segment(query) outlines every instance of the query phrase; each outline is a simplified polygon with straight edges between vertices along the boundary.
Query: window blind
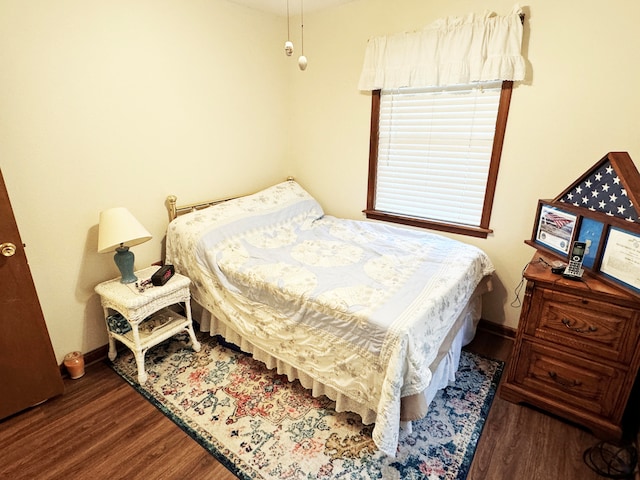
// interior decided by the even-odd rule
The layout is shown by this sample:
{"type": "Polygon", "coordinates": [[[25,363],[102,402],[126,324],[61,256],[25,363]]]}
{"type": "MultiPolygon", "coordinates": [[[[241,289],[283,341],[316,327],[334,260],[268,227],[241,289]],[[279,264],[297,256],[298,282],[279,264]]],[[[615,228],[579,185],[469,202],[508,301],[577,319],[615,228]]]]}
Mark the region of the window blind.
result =
{"type": "Polygon", "coordinates": [[[502,81],[481,84],[426,88],[405,88],[381,91],[375,210],[387,213],[475,227],[480,225],[491,159],[502,81]]]}

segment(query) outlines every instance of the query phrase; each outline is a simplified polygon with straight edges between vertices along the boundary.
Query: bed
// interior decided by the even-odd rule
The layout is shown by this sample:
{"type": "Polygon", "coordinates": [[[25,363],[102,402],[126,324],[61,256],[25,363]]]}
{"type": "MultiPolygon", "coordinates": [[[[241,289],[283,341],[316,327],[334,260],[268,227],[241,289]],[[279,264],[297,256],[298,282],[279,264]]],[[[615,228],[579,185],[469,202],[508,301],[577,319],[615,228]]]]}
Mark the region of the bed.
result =
{"type": "Polygon", "coordinates": [[[462,346],[472,340],[481,311],[481,295],[489,290],[493,266],[486,254],[476,247],[432,233],[371,222],[342,219],[324,214],[321,205],[296,182],[291,179],[252,194],[213,204],[177,207],[176,197],[168,198],[170,217],[166,241],[166,261],[192,280],[192,298],[201,308],[200,329],[223,337],[291,380],[297,379],[316,396],[325,395],[336,402],[336,410],[357,412],[365,424],[375,423],[371,437],[380,450],[394,456],[401,432],[410,427],[410,422],[424,416],[435,393],[453,380],[462,346]]]}

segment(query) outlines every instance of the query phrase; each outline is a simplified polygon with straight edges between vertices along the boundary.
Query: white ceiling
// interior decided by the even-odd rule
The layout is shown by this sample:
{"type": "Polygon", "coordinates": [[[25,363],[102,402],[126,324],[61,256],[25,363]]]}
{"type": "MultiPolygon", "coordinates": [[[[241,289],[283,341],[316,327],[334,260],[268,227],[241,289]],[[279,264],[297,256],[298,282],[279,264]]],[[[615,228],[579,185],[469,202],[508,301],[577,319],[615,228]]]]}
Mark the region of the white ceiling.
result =
{"type": "MultiPolygon", "coordinates": [[[[290,15],[299,15],[301,10],[302,5],[304,8],[304,12],[308,12],[315,11],[347,3],[354,0],[288,0],[289,6],[289,11],[290,15]]],[[[251,8],[267,12],[280,16],[287,16],[287,0],[228,0],[234,3],[242,5],[251,8]]]]}

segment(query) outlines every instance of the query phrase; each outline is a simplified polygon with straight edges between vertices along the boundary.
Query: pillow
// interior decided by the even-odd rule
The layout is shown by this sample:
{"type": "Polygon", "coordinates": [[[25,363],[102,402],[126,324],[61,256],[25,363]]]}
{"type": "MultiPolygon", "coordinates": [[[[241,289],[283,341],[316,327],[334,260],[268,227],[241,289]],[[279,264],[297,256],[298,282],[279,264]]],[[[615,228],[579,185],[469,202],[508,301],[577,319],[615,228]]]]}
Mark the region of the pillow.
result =
{"type": "Polygon", "coordinates": [[[318,202],[295,181],[288,180],[247,196],[236,198],[210,208],[214,208],[218,206],[223,207],[238,214],[242,212],[253,214],[264,214],[289,211],[291,215],[299,215],[303,213],[307,214],[306,216],[315,219],[322,217],[324,213],[318,202]]]}
{"type": "Polygon", "coordinates": [[[319,203],[295,181],[288,180],[250,195],[240,197],[216,204],[201,210],[182,215],[173,221],[169,228],[175,228],[180,225],[216,227],[251,217],[257,218],[264,215],[271,217],[272,221],[280,221],[290,218],[296,217],[300,220],[306,222],[315,220],[325,215],[319,203]]]}

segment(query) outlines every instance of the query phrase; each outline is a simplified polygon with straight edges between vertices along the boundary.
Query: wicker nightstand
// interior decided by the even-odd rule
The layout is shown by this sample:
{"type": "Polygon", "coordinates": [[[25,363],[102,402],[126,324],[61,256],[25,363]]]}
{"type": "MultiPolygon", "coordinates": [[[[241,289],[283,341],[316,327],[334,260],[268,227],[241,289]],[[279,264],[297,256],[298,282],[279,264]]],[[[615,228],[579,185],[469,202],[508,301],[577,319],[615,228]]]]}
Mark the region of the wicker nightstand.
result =
{"type": "MultiPolygon", "coordinates": [[[[143,384],[147,379],[144,364],[145,353],[151,347],[181,332],[187,332],[191,339],[193,348],[196,352],[200,350],[200,344],[196,339],[192,324],[190,301],[189,278],[176,274],[164,285],[147,288],[140,292],[134,284],[122,284],[119,278],[103,282],[95,287],[95,291],[100,295],[109,337],[109,358],[112,362],[117,356],[115,339],[121,342],[134,352],[138,371],[138,381],[143,384]],[[184,316],[169,307],[184,302],[184,316]],[[121,328],[114,328],[114,318],[118,318],[119,313],[122,317],[121,328]]],[[[140,281],[148,279],[159,267],[154,266],[135,272],[140,281]]]]}

